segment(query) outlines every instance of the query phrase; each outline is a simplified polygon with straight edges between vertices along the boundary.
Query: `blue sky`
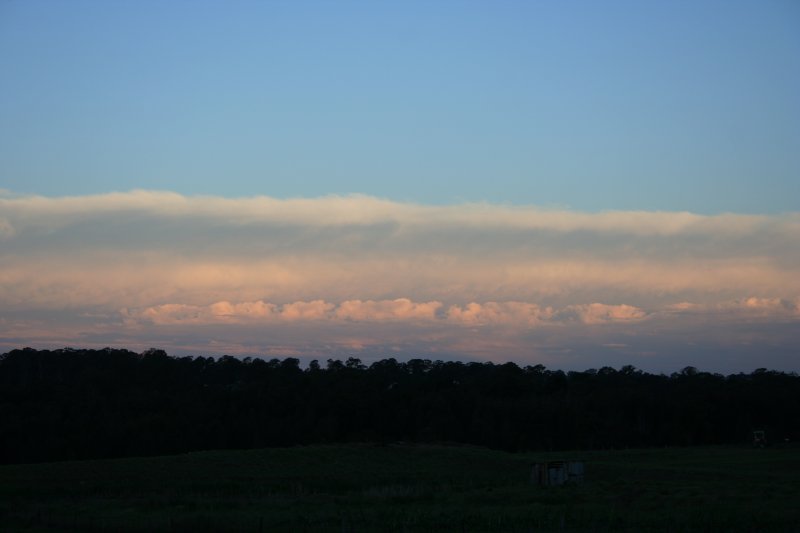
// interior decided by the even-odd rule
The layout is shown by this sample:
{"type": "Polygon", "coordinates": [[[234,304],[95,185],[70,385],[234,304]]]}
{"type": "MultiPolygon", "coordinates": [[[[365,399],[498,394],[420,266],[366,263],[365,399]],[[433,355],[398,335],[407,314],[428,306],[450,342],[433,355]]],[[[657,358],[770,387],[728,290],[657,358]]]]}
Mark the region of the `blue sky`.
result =
{"type": "Polygon", "coordinates": [[[425,204],[476,202],[523,204],[584,210],[686,210],[698,213],[780,213],[800,210],[800,3],[790,0],[708,2],[575,1],[531,2],[106,2],[4,1],[0,7],[0,187],[12,192],[60,196],[144,189],[171,190],[186,195],[304,197],[354,193],[425,204]]]}
{"type": "Polygon", "coordinates": [[[712,371],[800,370],[800,3],[795,0],[725,1],[285,1],[241,2],[0,0],[0,348],[77,346],[160,347],[177,354],[380,358],[428,357],[504,361],[573,369],[631,364],[645,370],[671,372],[689,365],[712,371]]]}

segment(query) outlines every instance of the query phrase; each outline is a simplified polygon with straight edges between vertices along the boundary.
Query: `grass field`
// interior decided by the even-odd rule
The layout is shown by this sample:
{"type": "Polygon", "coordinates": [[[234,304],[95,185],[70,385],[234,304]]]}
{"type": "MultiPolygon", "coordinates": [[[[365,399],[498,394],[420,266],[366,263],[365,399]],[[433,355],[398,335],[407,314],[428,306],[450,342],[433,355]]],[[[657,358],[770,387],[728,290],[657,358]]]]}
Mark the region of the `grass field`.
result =
{"type": "Polygon", "coordinates": [[[471,447],[338,445],[239,451],[212,451],[162,457],[0,466],[0,530],[5,531],[327,531],[469,531],[800,531],[800,448],[758,450],[727,447],[514,454],[471,447]],[[542,488],[529,483],[531,462],[564,458],[586,460],[586,483],[576,486],[542,488]]]}

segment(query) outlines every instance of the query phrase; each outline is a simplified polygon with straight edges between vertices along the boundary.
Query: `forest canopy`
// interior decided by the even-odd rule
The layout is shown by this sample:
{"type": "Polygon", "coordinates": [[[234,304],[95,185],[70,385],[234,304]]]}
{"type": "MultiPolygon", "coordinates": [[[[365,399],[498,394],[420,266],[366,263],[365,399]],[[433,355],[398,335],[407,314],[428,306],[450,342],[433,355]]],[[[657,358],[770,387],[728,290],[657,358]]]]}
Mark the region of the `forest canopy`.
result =
{"type": "Polygon", "coordinates": [[[687,367],[670,375],[646,373],[632,366],[564,372],[543,367],[473,362],[383,359],[366,366],[360,359],[313,361],[304,369],[297,358],[173,357],[155,348],[139,354],[122,348],[38,350],[24,348],[0,355],[0,424],[3,429],[0,452],[3,463],[31,462],[180,453],[194,450],[268,447],[351,441],[368,442],[463,443],[512,451],[732,444],[748,444],[754,430],[765,430],[769,444],[800,440],[800,378],[796,374],[759,369],[747,374],[719,375],[687,367]]]}

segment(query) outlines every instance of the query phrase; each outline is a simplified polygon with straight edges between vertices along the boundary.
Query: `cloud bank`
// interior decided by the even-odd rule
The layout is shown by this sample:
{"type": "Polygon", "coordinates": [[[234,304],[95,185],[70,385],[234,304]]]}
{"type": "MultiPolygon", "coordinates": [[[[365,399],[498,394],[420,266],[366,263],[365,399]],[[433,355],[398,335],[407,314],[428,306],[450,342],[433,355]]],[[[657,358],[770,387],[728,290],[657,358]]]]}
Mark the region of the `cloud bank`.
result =
{"type": "Polygon", "coordinates": [[[343,323],[350,322],[420,322],[456,324],[470,326],[496,325],[517,326],[536,326],[557,324],[561,322],[579,321],[585,324],[596,324],[639,321],[647,318],[647,313],[637,307],[626,305],[609,305],[597,303],[569,306],[559,311],[525,302],[487,302],[482,304],[471,302],[463,306],[453,305],[442,311],[442,303],[437,301],[417,303],[405,298],[392,300],[373,301],[349,300],[336,305],[322,300],[293,302],[280,305],[262,301],[233,303],[225,301],[216,302],[207,306],[179,304],[166,304],[133,310],[123,309],[119,312],[130,323],[162,325],[177,324],[267,324],[322,321],[343,323]]]}
{"type": "MultiPolygon", "coordinates": [[[[315,353],[347,347],[387,354],[399,347],[408,352],[524,360],[547,359],[558,365],[557,349],[580,340],[588,346],[636,346],[648,338],[653,350],[701,324],[736,338],[746,330],[750,344],[763,342],[790,351],[800,320],[800,214],[773,216],[726,214],[711,216],[664,212],[615,212],[587,213],[520,206],[481,204],[430,206],[396,202],[358,195],[304,199],[188,197],[169,192],[134,191],[123,193],[76,197],[0,196],[0,341],[7,346],[45,342],[80,344],[170,340],[178,350],[315,353]],[[776,338],[775,324],[786,338],[776,338]]],[[[728,342],[718,334],[714,347],[728,342]]],[[[630,351],[632,365],[642,355],[630,351]]]]}

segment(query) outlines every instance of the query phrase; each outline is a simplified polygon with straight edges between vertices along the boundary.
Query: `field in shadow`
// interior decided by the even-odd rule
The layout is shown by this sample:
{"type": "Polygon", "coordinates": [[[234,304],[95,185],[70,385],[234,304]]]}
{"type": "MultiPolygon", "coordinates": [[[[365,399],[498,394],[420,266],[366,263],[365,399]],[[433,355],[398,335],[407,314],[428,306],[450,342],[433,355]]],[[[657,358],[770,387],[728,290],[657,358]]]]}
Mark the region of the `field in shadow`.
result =
{"type": "Polygon", "coordinates": [[[601,531],[800,531],[800,448],[751,449],[740,447],[710,447],[516,454],[465,446],[421,446],[398,444],[385,446],[361,445],[334,445],[235,451],[210,451],[171,456],[0,466],[0,528],[4,531],[337,531],[601,531]],[[580,485],[543,488],[529,483],[532,462],[566,458],[586,461],[586,481],[580,485]]]}

